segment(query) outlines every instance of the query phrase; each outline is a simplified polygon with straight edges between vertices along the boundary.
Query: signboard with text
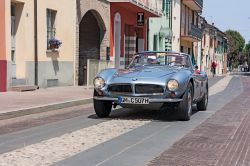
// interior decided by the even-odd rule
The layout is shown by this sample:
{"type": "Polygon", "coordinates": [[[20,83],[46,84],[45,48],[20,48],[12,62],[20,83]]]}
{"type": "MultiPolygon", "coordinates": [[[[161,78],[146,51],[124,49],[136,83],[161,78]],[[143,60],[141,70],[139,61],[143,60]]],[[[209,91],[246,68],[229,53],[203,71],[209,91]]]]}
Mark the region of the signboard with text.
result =
{"type": "Polygon", "coordinates": [[[144,26],[144,20],[145,22],[144,13],[142,12],[138,12],[137,15],[137,26],[144,26]]]}

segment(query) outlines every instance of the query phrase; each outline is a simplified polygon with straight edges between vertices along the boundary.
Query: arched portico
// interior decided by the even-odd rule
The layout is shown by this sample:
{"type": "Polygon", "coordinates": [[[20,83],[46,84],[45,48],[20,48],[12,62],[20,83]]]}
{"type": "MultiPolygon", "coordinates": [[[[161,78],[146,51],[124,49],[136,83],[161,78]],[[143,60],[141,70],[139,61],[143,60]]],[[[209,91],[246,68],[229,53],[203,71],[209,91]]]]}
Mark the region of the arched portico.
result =
{"type": "Polygon", "coordinates": [[[100,50],[102,41],[104,37],[105,31],[106,33],[106,28],[100,15],[97,11],[93,10],[89,10],[83,17],[80,23],[79,30],[79,66],[78,85],[86,85],[87,83],[87,70],[89,69],[87,65],[87,61],[88,59],[92,59],[101,60],[100,56],[101,52],[100,50]]]}
{"type": "Polygon", "coordinates": [[[75,48],[76,46],[75,61],[75,85],[86,85],[86,78],[88,83],[91,83],[93,75],[88,74],[87,75],[88,71],[93,71],[93,67],[91,66],[84,67],[87,69],[83,69],[85,63],[86,65],[88,59],[93,58],[95,59],[106,60],[109,48],[110,42],[110,3],[106,1],[94,0],[77,0],[77,12],[76,39],[76,43],[75,48]],[[87,32],[92,30],[92,34],[91,41],[95,40],[95,44],[92,43],[92,46],[88,46],[88,42],[86,46],[87,37],[88,39],[91,35],[91,32],[89,33],[87,32]],[[87,55],[91,52],[97,52],[92,56],[88,57],[87,55]],[[86,51],[86,47],[89,47],[87,49],[86,51]]]}

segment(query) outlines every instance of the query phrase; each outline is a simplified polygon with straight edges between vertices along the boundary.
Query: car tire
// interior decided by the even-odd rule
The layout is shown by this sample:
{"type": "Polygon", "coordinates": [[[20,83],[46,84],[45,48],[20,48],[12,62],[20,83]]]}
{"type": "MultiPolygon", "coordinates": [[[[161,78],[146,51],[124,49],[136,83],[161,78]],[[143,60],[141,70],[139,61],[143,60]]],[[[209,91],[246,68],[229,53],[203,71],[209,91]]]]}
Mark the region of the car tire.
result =
{"type": "MultiPolygon", "coordinates": [[[[93,99],[93,102],[96,115],[100,118],[104,118],[109,116],[111,112],[112,106],[112,102],[108,101],[105,101],[93,99]]],[[[94,92],[94,96],[98,96],[98,93],[95,89],[94,92]]]]}
{"type": "Polygon", "coordinates": [[[183,101],[181,101],[178,105],[178,109],[179,119],[183,121],[187,121],[190,120],[192,114],[192,110],[193,94],[193,88],[191,83],[189,83],[186,91],[185,92],[184,96],[183,97],[183,101]]]}
{"type": "Polygon", "coordinates": [[[203,111],[207,110],[208,98],[208,88],[207,88],[205,93],[202,98],[198,103],[197,101],[197,108],[199,111],[203,111]]]}
{"type": "Polygon", "coordinates": [[[112,102],[108,101],[95,100],[94,98],[94,107],[96,115],[100,118],[104,118],[109,116],[111,112],[112,106],[112,102]]]}

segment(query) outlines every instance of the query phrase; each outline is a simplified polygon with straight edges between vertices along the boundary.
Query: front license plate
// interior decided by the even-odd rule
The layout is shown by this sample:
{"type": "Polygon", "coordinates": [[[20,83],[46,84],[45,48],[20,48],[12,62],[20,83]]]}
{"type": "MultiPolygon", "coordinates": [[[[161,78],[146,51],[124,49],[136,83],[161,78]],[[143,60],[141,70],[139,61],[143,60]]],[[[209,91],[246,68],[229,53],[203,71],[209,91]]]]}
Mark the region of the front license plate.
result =
{"type": "Polygon", "coordinates": [[[121,104],[149,104],[149,98],[135,97],[118,97],[118,103],[121,104]]]}

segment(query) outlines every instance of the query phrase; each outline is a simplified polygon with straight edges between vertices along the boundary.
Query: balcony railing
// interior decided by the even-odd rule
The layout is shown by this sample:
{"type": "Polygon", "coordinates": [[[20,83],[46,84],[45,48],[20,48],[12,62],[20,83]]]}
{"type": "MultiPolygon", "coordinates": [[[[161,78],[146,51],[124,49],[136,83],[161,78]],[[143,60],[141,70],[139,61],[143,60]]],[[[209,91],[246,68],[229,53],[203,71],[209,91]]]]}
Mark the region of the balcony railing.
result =
{"type": "Polygon", "coordinates": [[[160,15],[162,14],[162,0],[107,0],[110,2],[130,2],[137,5],[138,6],[145,9],[157,14],[160,15]]]}
{"type": "Polygon", "coordinates": [[[198,5],[203,8],[203,0],[195,0],[198,5]]]}
{"type": "Polygon", "coordinates": [[[189,36],[190,36],[200,39],[202,38],[202,30],[196,26],[192,25],[191,26],[191,30],[189,32],[189,36]]]}
{"type": "Polygon", "coordinates": [[[189,7],[191,9],[197,11],[202,11],[203,7],[203,0],[183,0],[183,3],[189,7]]]}
{"type": "Polygon", "coordinates": [[[160,11],[162,8],[162,4],[161,2],[160,4],[161,0],[131,0],[137,3],[138,4],[140,4],[151,9],[156,11],[160,11]]]}

